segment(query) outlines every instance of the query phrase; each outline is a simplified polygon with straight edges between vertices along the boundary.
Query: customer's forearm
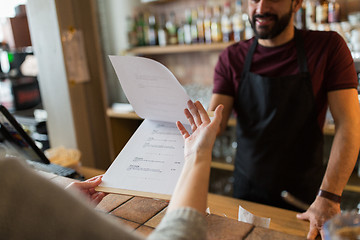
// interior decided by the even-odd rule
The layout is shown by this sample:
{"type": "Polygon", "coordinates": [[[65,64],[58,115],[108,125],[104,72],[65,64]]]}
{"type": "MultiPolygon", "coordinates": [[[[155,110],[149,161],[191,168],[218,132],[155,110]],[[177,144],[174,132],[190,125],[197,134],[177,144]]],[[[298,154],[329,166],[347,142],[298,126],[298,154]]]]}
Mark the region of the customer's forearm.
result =
{"type": "Polygon", "coordinates": [[[182,207],[190,207],[195,209],[202,213],[204,213],[207,206],[207,198],[209,179],[210,173],[211,155],[211,151],[209,151],[205,153],[195,153],[190,156],[185,160],[185,164],[181,175],[179,179],[168,208],[168,212],[169,211],[182,207]]]}

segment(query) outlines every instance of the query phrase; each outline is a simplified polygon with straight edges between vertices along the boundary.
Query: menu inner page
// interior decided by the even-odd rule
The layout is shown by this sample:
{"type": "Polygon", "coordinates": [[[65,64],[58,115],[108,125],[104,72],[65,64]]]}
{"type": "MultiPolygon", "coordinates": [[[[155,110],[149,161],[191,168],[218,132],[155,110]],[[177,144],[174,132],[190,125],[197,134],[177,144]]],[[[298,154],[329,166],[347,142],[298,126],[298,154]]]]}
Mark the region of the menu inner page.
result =
{"type": "Polygon", "coordinates": [[[102,191],[165,199],[170,199],[183,167],[184,159],[184,141],[182,136],[176,126],[176,121],[181,121],[190,133],[190,127],[184,114],[184,110],[187,106],[187,101],[190,99],[180,84],[173,75],[166,67],[155,61],[150,59],[138,57],[124,56],[110,56],[111,61],[117,74],[119,81],[130,103],[138,115],[145,119],[116,158],[104,175],[102,183],[96,190],[102,191]]]}

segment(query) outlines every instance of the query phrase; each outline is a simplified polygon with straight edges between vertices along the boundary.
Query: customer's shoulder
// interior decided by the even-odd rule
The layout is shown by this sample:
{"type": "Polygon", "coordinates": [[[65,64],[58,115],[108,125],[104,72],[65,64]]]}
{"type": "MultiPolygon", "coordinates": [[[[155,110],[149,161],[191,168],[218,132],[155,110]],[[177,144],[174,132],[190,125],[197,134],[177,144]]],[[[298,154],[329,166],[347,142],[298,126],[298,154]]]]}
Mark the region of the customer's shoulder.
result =
{"type": "Polygon", "coordinates": [[[20,168],[25,165],[20,159],[13,157],[0,157],[0,172],[6,172],[8,168],[9,169],[20,168]]]}

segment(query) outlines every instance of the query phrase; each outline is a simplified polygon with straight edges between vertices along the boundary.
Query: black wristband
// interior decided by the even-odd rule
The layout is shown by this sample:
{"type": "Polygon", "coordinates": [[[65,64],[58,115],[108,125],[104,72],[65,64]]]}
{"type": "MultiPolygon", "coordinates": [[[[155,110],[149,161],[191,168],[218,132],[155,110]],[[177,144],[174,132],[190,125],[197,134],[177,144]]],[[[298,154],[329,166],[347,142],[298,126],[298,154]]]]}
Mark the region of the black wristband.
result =
{"type": "Polygon", "coordinates": [[[337,203],[341,203],[341,196],[338,195],[327,191],[323,190],[320,189],[317,195],[330,200],[337,203]]]}

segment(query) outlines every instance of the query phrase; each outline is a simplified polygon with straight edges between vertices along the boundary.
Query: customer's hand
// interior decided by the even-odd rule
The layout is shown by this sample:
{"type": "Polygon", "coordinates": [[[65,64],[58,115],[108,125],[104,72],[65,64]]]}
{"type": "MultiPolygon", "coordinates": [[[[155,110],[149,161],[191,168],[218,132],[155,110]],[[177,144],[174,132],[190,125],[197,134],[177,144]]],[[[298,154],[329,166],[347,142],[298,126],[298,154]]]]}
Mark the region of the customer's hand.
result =
{"type": "Polygon", "coordinates": [[[188,101],[188,109],[185,109],[184,112],[190,124],[192,131],[191,135],[180,122],[177,122],[177,126],[185,141],[185,147],[184,151],[185,159],[184,165],[180,176],[173,194],[167,211],[169,212],[179,208],[187,207],[192,208],[204,214],[207,206],[207,199],[211,162],[212,152],[212,148],[221,122],[223,106],[219,105],[216,109],[214,119],[211,121],[206,111],[203,107],[200,102],[196,102],[188,101]]]}
{"type": "Polygon", "coordinates": [[[96,205],[104,198],[107,194],[103,192],[99,192],[95,191],[95,187],[96,187],[101,183],[102,179],[102,175],[101,175],[89,179],[85,181],[81,182],[74,182],[68,185],[66,188],[67,189],[71,188],[79,190],[88,198],[90,202],[96,205]]]}
{"type": "Polygon", "coordinates": [[[222,115],[223,105],[219,105],[215,110],[214,119],[211,121],[206,111],[199,101],[194,102],[190,101],[188,103],[188,109],[185,109],[184,112],[191,126],[192,134],[190,134],[180,122],[177,122],[178,129],[179,129],[185,140],[185,147],[184,154],[186,159],[190,156],[196,153],[198,154],[204,152],[211,152],[216,136],[220,126],[222,115]]]}
{"type": "Polygon", "coordinates": [[[322,239],[325,239],[324,234],[323,226],[325,222],[337,214],[340,213],[340,204],[331,201],[322,197],[317,196],[315,200],[311,205],[307,211],[301,214],[297,214],[297,218],[302,220],[306,220],[310,221],[310,228],[308,233],[307,238],[308,239],[312,240],[316,238],[319,233],[320,233],[322,239]]]}

